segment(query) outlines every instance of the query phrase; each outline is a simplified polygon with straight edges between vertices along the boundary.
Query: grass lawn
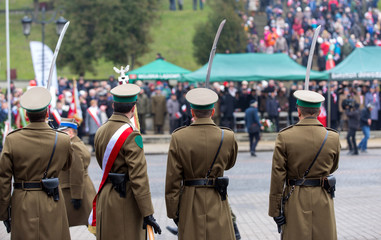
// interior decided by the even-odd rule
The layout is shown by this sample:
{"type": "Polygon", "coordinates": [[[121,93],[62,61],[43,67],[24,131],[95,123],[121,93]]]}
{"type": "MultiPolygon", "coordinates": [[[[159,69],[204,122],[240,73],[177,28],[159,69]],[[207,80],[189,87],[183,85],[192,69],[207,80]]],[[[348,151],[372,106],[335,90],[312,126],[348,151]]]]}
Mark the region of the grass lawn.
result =
{"type": "MultiPolygon", "coordinates": [[[[206,5],[204,10],[192,11],[192,1],[184,1],[184,11],[169,11],[169,1],[165,0],[161,0],[160,3],[158,17],[152,26],[151,30],[153,42],[150,46],[151,51],[137,59],[137,64],[134,68],[147,64],[155,59],[156,53],[160,52],[166,59],[166,60],[189,70],[195,70],[202,66],[196,63],[193,56],[193,47],[192,40],[195,32],[194,27],[197,23],[206,21],[210,8],[206,5]]],[[[10,41],[11,47],[10,51],[11,57],[11,68],[17,68],[17,76],[19,80],[29,80],[34,78],[34,73],[29,45],[29,41],[41,41],[41,26],[33,23],[31,34],[27,40],[22,33],[22,26],[20,21],[24,14],[12,13],[10,16],[10,41]]],[[[0,81],[6,80],[6,67],[5,14],[0,14],[0,81]]],[[[85,75],[85,79],[106,79],[111,74],[115,74],[112,69],[114,65],[110,62],[101,60],[95,63],[97,71],[97,75],[95,76],[89,73],[85,75]]],[[[55,33],[55,24],[47,24],[45,29],[46,37],[46,42],[54,52],[56,42],[58,38],[55,33]]],[[[31,0],[10,0],[10,9],[18,9],[33,5],[31,0]]],[[[77,76],[71,73],[68,68],[58,69],[58,76],[66,76],[70,79],[77,76]]],[[[5,4],[2,4],[0,10],[5,8],[5,4]]],[[[64,40],[62,44],[69,44],[64,40]]],[[[57,60],[59,63],[59,54],[57,60]]]]}

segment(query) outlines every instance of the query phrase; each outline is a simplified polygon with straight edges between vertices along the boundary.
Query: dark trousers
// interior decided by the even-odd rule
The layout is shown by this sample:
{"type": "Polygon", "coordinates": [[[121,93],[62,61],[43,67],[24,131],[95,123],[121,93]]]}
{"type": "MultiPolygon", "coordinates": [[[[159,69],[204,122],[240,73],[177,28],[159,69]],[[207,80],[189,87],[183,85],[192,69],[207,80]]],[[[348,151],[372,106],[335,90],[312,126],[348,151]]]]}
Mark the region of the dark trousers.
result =
{"type": "Polygon", "coordinates": [[[92,152],[95,152],[94,143],[95,134],[89,134],[89,143],[92,147],[92,152]]]}
{"type": "Polygon", "coordinates": [[[260,132],[256,132],[254,133],[249,133],[250,150],[251,153],[255,153],[256,149],[256,147],[260,139],[260,132]]]}
{"type": "Polygon", "coordinates": [[[271,120],[274,125],[275,125],[277,133],[278,131],[279,133],[279,116],[269,116],[269,120],[271,120]]]}
{"type": "Polygon", "coordinates": [[[140,132],[143,134],[145,134],[146,126],[146,119],[145,114],[138,114],[140,128],[140,132]]]}
{"type": "Polygon", "coordinates": [[[163,125],[155,125],[155,129],[154,130],[155,134],[163,134],[163,125]]]}
{"type": "Polygon", "coordinates": [[[179,127],[180,127],[179,120],[177,119],[172,119],[174,120],[170,120],[170,128],[169,132],[171,135],[173,131],[179,127]]]}
{"type": "Polygon", "coordinates": [[[227,127],[233,130],[234,130],[234,116],[225,116],[222,118],[221,125],[222,126],[227,127]]]}
{"type": "Polygon", "coordinates": [[[373,120],[372,118],[371,128],[370,126],[371,130],[378,130],[378,121],[380,120],[373,120]]]}
{"type": "Polygon", "coordinates": [[[349,128],[347,135],[347,140],[349,151],[353,151],[354,154],[358,154],[358,150],[356,142],[356,129],[354,128],[349,128]]]}
{"type": "Polygon", "coordinates": [[[175,0],[169,0],[170,4],[170,5],[169,9],[173,11],[177,10],[176,9],[176,5],[175,0]]]}
{"type": "MultiPolygon", "coordinates": [[[[193,10],[197,10],[197,0],[193,0],[193,10]]],[[[201,0],[199,0],[200,8],[201,11],[203,8],[203,1],[201,0]]]]}

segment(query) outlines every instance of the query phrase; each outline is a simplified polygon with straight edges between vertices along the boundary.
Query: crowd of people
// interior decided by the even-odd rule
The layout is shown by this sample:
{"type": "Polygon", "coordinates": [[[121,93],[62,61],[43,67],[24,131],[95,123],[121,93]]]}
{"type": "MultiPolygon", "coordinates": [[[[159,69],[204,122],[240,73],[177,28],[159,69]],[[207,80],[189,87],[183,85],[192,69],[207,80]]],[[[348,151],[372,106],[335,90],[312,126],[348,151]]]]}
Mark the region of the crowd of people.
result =
{"type": "Polygon", "coordinates": [[[310,47],[312,41],[313,33],[317,26],[321,25],[321,30],[315,53],[318,59],[317,63],[319,71],[328,70],[334,67],[350,54],[353,49],[357,47],[370,46],[381,46],[381,35],[380,28],[381,13],[377,8],[378,0],[369,1],[353,0],[309,0],[305,1],[293,0],[284,1],[278,0],[247,0],[247,13],[240,13],[243,22],[242,24],[248,36],[248,40],[246,52],[273,53],[286,53],[293,59],[306,66],[310,47]],[[267,22],[264,31],[263,38],[259,37],[258,30],[256,26],[256,14],[262,13],[266,15],[267,22]]]}
{"type": "MultiPolygon", "coordinates": [[[[213,83],[212,87],[219,97],[213,119],[217,125],[228,127],[232,129],[237,129],[236,123],[237,112],[245,113],[252,103],[255,102],[261,124],[266,131],[278,131],[287,125],[294,124],[297,120],[296,100],[293,96],[293,92],[304,88],[303,83],[275,81],[271,80],[256,82],[235,82],[213,83]],[[280,123],[280,118],[284,118],[280,123]]],[[[192,118],[189,104],[185,98],[186,93],[197,86],[184,82],[180,82],[175,86],[170,86],[167,81],[145,82],[138,81],[135,83],[141,87],[141,91],[138,96],[137,108],[141,131],[143,135],[150,129],[156,134],[163,134],[166,129],[171,134],[176,128],[190,124],[192,118]],[[147,126],[147,117],[152,118],[152,125],[147,126]]],[[[359,111],[369,104],[372,104],[370,130],[381,130],[380,88],[378,81],[331,82],[330,109],[328,109],[328,82],[324,81],[316,82],[310,81],[310,89],[323,94],[326,98],[319,119],[326,127],[328,122],[327,111],[331,112],[330,121],[330,126],[335,129],[342,130],[348,130],[348,118],[345,112],[349,101],[357,102],[359,111]]],[[[118,80],[111,76],[108,81],[85,81],[81,76],[77,82],[78,104],[82,113],[82,121],[78,132],[79,138],[88,134],[91,145],[96,131],[112,114],[113,110],[110,89],[118,85],[118,80]]],[[[57,93],[57,100],[55,106],[56,112],[62,117],[76,117],[73,108],[74,99],[73,82],[60,77],[57,93]]],[[[23,92],[22,88],[16,88],[13,83],[11,87],[12,99],[12,110],[13,122],[16,128],[26,127],[27,121],[24,112],[20,106],[19,99],[23,92]]],[[[4,122],[8,117],[8,105],[5,94],[1,94],[2,105],[0,112],[0,122],[4,122]]]]}

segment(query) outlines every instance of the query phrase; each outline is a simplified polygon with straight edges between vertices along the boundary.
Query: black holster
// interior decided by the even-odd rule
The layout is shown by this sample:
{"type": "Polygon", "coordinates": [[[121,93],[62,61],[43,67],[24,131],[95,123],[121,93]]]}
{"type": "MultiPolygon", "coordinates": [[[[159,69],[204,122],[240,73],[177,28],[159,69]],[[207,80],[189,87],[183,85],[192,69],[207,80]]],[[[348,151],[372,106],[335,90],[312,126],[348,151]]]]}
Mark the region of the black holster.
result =
{"type": "Polygon", "coordinates": [[[42,186],[42,190],[46,192],[49,197],[53,197],[54,201],[58,201],[59,199],[59,188],[58,190],[59,183],[59,179],[57,178],[46,178],[41,180],[42,186]]]}
{"type": "Polygon", "coordinates": [[[108,178],[112,184],[114,189],[119,193],[120,197],[125,198],[126,196],[126,183],[128,180],[128,176],[127,174],[113,173],[109,173],[108,178]]]}
{"type": "Polygon", "coordinates": [[[227,192],[227,187],[229,183],[229,178],[227,177],[219,177],[215,179],[215,188],[220,195],[222,201],[226,200],[227,192]]]}
{"type": "Polygon", "coordinates": [[[335,176],[331,175],[328,175],[325,179],[324,177],[323,184],[323,188],[329,193],[330,193],[332,198],[336,197],[335,196],[335,190],[336,180],[335,176]]]}

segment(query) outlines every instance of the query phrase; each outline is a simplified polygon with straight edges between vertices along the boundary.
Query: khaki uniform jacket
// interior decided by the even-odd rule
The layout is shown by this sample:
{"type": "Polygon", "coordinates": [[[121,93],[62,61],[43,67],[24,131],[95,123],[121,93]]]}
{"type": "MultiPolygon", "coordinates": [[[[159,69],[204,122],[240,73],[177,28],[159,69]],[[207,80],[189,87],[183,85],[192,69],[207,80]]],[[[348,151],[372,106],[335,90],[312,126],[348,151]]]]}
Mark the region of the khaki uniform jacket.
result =
{"type": "MultiPolygon", "coordinates": [[[[305,118],[295,125],[284,129],[278,134],[275,146],[273,157],[269,203],[269,216],[274,217],[279,216],[280,212],[283,187],[286,179],[301,179],[313,160],[323,142],[327,130],[323,126],[316,118],[305,118]]],[[[298,239],[309,240],[328,240],[337,239],[336,226],[333,200],[323,187],[314,187],[296,186],[285,206],[284,211],[286,219],[286,223],[283,228],[284,233],[283,238],[293,240],[298,239]]],[[[313,179],[317,179],[325,177],[336,170],[338,167],[340,149],[339,134],[334,130],[328,129],[328,138],[317,159],[306,178],[313,179]]],[[[285,190],[283,196],[287,196],[291,189],[289,185],[285,190]]]]}
{"type": "Polygon", "coordinates": [[[154,117],[154,125],[163,125],[165,120],[165,115],[167,111],[166,106],[166,100],[165,96],[161,95],[156,95],[151,97],[152,105],[151,103],[151,108],[152,114],[154,114],[153,119],[154,117]]]}
{"type": "Polygon", "coordinates": [[[169,149],[167,166],[165,196],[168,217],[174,219],[179,217],[179,240],[230,240],[235,239],[231,215],[228,200],[222,201],[220,196],[214,188],[198,187],[190,186],[182,187],[182,181],[194,179],[205,178],[206,175],[213,161],[221,140],[222,131],[224,131],[224,137],[222,146],[218,156],[210,174],[210,178],[220,177],[224,175],[224,171],[233,167],[236,161],[238,147],[233,132],[226,129],[223,130],[216,126],[210,118],[202,118],[197,120],[188,127],[178,129],[173,133],[169,149]]]}
{"type": "MultiPolygon", "coordinates": [[[[112,167],[110,172],[115,173],[128,173],[129,180],[126,184],[126,198],[121,198],[118,192],[114,190],[110,182],[106,182],[97,199],[96,215],[97,221],[97,239],[107,240],[111,239],[116,240],[128,239],[141,240],[145,239],[146,231],[142,229],[143,223],[143,217],[153,214],[154,212],[152,204],[147,171],[147,164],[142,146],[138,145],[141,136],[138,131],[134,131],[129,135],[121,149],[112,167]]],[[[114,133],[124,124],[131,124],[130,120],[124,115],[119,113],[114,113],[110,118],[107,123],[100,127],[95,136],[95,148],[97,161],[101,167],[104,154],[108,143],[114,133]]]]}
{"type": "Polygon", "coordinates": [[[136,104],[136,106],[138,110],[138,114],[145,114],[150,113],[150,103],[147,94],[144,93],[140,94],[139,92],[138,96],[138,100],[136,104]]]}
{"type": "Polygon", "coordinates": [[[92,203],[96,193],[94,186],[88,174],[88,167],[90,163],[91,155],[88,149],[84,143],[76,136],[71,139],[73,152],[72,160],[72,165],[70,169],[65,171],[62,171],[60,175],[60,182],[65,200],[66,207],[69,224],[71,226],[87,225],[89,215],[92,209],[92,203]],[[73,199],[82,199],[81,206],[79,209],[75,209],[70,201],[73,199]]]}
{"type": "MultiPolygon", "coordinates": [[[[59,201],[54,201],[52,197],[48,197],[44,191],[36,189],[30,190],[14,189],[13,193],[11,198],[11,181],[13,176],[15,182],[40,182],[46,169],[53,150],[56,132],[44,122],[34,122],[23,128],[10,133],[6,138],[0,161],[0,220],[7,220],[7,207],[12,204],[12,225],[11,240],[49,240],[53,239],[64,240],[70,239],[69,227],[68,224],[65,205],[62,195],[61,187],[59,187],[59,201]]],[[[49,178],[58,177],[61,171],[69,168],[71,164],[71,155],[72,151],[69,137],[66,133],[59,132],[55,151],[47,176],[49,178]]]]}

